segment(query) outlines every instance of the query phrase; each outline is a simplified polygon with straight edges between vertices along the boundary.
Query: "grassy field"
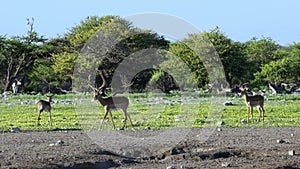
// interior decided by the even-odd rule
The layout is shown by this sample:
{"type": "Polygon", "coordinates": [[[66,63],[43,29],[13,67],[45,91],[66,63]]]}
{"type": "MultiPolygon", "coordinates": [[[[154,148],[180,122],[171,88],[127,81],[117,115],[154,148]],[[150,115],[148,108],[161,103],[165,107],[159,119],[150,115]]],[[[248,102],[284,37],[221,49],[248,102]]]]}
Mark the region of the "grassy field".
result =
{"type": "MultiPolygon", "coordinates": [[[[256,122],[259,114],[255,108],[254,113],[254,122],[246,123],[241,123],[241,119],[247,119],[247,109],[242,98],[230,96],[214,96],[195,92],[193,93],[185,93],[168,95],[162,94],[147,93],[143,94],[130,94],[126,95],[130,98],[130,105],[127,111],[130,113],[135,129],[142,129],[149,128],[154,129],[180,127],[197,127],[214,126],[221,121],[225,122],[224,127],[276,127],[295,126],[300,127],[300,95],[271,96],[265,97],[265,123],[260,123],[256,122]],[[224,106],[223,101],[230,101],[234,104],[231,106],[224,106]]],[[[104,111],[97,101],[93,101],[92,94],[84,95],[69,95],[56,95],[53,97],[52,112],[53,126],[51,129],[48,119],[48,113],[42,113],[41,126],[37,127],[37,118],[36,101],[47,98],[45,96],[29,95],[12,95],[8,97],[0,97],[0,132],[10,131],[13,128],[19,128],[23,131],[32,130],[60,130],[99,129],[100,124],[104,111]]],[[[121,127],[123,115],[121,111],[113,111],[114,121],[117,127],[121,127]]],[[[106,120],[103,129],[111,129],[112,127],[110,120],[106,120]]],[[[127,121],[127,126],[129,125],[129,121],[127,121]]]]}

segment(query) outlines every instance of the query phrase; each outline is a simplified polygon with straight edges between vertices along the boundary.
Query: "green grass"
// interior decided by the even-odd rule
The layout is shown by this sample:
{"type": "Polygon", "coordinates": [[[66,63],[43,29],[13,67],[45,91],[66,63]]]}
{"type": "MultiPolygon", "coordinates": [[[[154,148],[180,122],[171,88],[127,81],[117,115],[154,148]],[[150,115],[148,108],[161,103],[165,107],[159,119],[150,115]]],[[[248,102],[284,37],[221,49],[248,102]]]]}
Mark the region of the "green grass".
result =
{"type": "MultiPolygon", "coordinates": [[[[241,119],[247,119],[247,109],[242,99],[238,97],[234,98],[231,96],[212,96],[208,94],[201,94],[194,92],[195,93],[173,94],[169,95],[148,93],[144,94],[129,94],[130,104],[128,111],[130,113],[135,129],[140,129],[149,128],[156,129],[180,127],[196,127],[215,126],[217,121],[224,121],[226,125],[223,127],[280,127],[295,126],[300,127],[300,96],[292,95],[280,96],[270,96],[265,99],[265,123],[257,123],[259,112],[254,108],[254,123],[241,123],[241,119]],[[233,102],[233,106],[224,106],[219,101],[229,100],[233,102]]],[[[103,109],[96,101],[91,103],[92,95],[74,95],[71,94],[67,95],[55,95],[53,100],[71,100],[76,101],[76,104],[52,104],[52,110],[53,128],[51,128],[48,119],[48,114],[43,112],[41,116],[41,126],[37,127],[37,112],[35,102],[40,99],[46,99],[45,96],[22,95],[12,96],[8,98],[0,98],[0,132],[10,131],[12,128],[19,127],[22,131],[33,130],[46,130],[61,129],[76,130],[87,129],[98,130],[104,113],[103,109]],[[77,102],[80,97],[81,101],[77,102]],[[28,104],[20,104],[26,102],[28,104]]],[[[114,121],[117,128],[123,125],[121,121],[123,117],[122,111],[113,111],[114,121]]],[[[112,125],[110,120],[106,120],[103,127],[105,129],[111,129],[112,125]]],[[[129,121],[127,121],[127,126],[129,125],[129,121]]]]}
{"type": "MultiPolygon", "coordinates": [[[[242,124],[240,121],[243,119],[247,120],[248,116],[247,113],[247,109],[242,100],[240,104],[239,102],[234,106],[229,106],[225,108],[222,119],[229,124],[226,126],[235,127],[247,126],[256,127],[296,127],[294,126],[300,127],[300,96],[290,95],[285,96],[281,96],[267,97],[265,100],[265,107],[264,105],[265,113],[265,123],[257,122],[259,116],[259,112],[255,107],[253,111],[254,119],[251,123],[242,124]]],[[[251,116],[250,119],[251,121],[251,116]]]]}

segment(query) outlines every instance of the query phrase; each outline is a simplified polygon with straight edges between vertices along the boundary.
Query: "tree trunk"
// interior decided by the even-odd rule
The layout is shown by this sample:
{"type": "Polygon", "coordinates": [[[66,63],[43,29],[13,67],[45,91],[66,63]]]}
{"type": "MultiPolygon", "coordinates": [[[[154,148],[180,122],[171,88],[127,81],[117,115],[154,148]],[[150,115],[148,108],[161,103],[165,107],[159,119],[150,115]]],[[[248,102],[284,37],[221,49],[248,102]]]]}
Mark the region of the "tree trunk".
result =
{"type": "Polygon", "coordinates": [[[11,73],[13,65],[13,58],[10,58],[10,61],[6,71],[6,80],[4,88],[4,91],[9,91],[11,84],[12,86],[12,81],[13,81],[11,77],[12,73],[11,75],[12,71],[11,73]]]}
{"type": "Polygon", "coordinates": [[[9,91],[14,79],[15,78],[12,78],[8,76],[6,79],[6,82],[4,87],[4,91],[9,91]]]}

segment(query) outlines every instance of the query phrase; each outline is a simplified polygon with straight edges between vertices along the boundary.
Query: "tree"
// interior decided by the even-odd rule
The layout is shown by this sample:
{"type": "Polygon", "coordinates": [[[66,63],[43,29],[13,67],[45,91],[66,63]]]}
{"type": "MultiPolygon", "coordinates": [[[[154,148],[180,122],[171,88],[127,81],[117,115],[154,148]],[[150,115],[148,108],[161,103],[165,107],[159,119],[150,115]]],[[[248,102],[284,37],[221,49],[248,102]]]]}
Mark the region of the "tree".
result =
{"type": "Polygon", "coordinates": [[[173,76],[174,76],[176,82],[182,90],[183,89],[196,87],[204,87],[208,82],[208,75],[206,70],[200,57],[188,46],[183,42],[175,42],[177,43],[172,43],[170,44],[166,61],[165,61],[160,64],[160,68],[168,72],[173,76]]]}
{"type": "Polygon", "coordinates": [[[255,73],[255,78],[252,82],[258,86],[262,86],[270,82],[274,83],[279,84],[282,82],[287,83],[293,83],[298,84],[300,80],[299,76],[300,72],[300,46],[299,44],[295,44],[288,47],[290,48],[278,50],[277,53],[280,53],[282,58],[277,60],[272,61],[267,64],[263,65],[260,72],[255,73]]]}
{"type": "MultiPolygon", "coordinates": [[[[272,61],[279,59],[280,55],[276,54],[277,48],[278,50],[280,46],[274,41],[270,38],[265,38],[259,39],[254,37],[249,41],[245,43],[245,52],[248,61],[251,65],[250,69],[247,71],[252,72],[253,72],[253,74],[260,71],[262,66],[271,62],[272,61]]],[[[253,79],[253,75],[252,78],[250,79],[253,79]]]]}
{"type": "Polygon", "coordinates": [[[99,17],[95,16],[91,16],[82,21],[78,24],[73,27],[61,38],[56,38],[48,43],[56,48],[52,53],[52,57],[53,63],[51,66],[52,72],[58,77],[56,82],[51,84],[55,84],[57,88],[62,88],[65,90],[70,90],[72,83],[73,74],[75,65],[81,50],[86,42],[99,30],[102,25],[104,25],[112,20],[117,17],[113,16],[99,17]]]}
{"type": "Polygon", "coordinates": [[[233,41],[217,28],[205,34],[211,42],[215,48],[223,64],[226,78],[230,85],[231,86],[239,85],[247,80],[249,76],[247,74],[248,67],[249,63],[248,63],[244,53],[244,46],[242,43],[233,41]]]}
{"type": "Polygon", "coordinates": [[[1,61],[3,65],[1,72],[5,72],[3,76],[5,82],[2,85],[4,91],[8,91],[10,89],[12,82],[16,79],[21,80],[25,78],[27,74],[30,70],[35,60],[41,56],[45,51],[41,45],[47,40],[43,36],[39,36],[33,29],[33,25],[34,19],[28,20],[29,29],[26,36],[18,37],[14,37],[11,39],[7,39],[1,38],[1,61]]]}
{"type": "Polygon", "coordinates": [[[68,46],[70,46],[70,45],[69,41],[65,38],[58,37],[45,42],[41,47],[44,51],[42,55],[34,61],[32,68],[28,73],[28,79],[26,79],[27,83],[26,87],[24,87],[24,90],[29,91],[33,91],[45,93],[50,92],[55,92],[55,90],[59,90],[58,87],[59,87],[62,80],[59,78],[64,77],[55,72],[53,68],[54,64],[54,57],[52,56],[55,56],[60,53],[63,53],[68,46]]]}
{"type": "MultiPolygon", "coordinates": [[[[87,42],[81,50],[81,55],[76,59],[81,61],[76,66],[77,72],[87,73],[81,76],[83,77],[87,77],[92,74],[90,72],[104,71],[105,79],[106,77],[107,85],[111,83],[114,73],[119,64],[126,58],[133,55],[137,56],[135,61],[137,61],[139,65],[147,64],[150,58],[146,59],[145,55],[142,54],[144,49],[166,49],[168,46],[168,42],[161,36],[155,33],[152,33],[148,30],[143,30],[138,28],[134,28],[131,23],[123,19],[116,17],[111,19],[100,26],[98,30],[94,35],[89,38],[87,42]],[[90,68],[94,67],[88,64],[93,64],[98,66],[96,70],[88,70],[85,68],[90,68]]],[[[96,75],[96,84],[101,84],[101,78],[96,75]]],[[[130,74],[130,72],[123,72],[123,74],[130,74]]]]}
{"type": "Polygon", "coordinates": [[[53,85],[58,85],[59,78],[52,68],[53,62],[51,58],[49,56],[48,58],[38,59],[36,59],[33,65],[33,69],[29,74],[29,83],[26,90],[39,92],[46,93],[50,92],[53,85]]]}
{"type": "Polygon", "coordinates": [[[52,66],[54,73],[55,73],[59,76],[62,81],[67,81],[67,80],[72,78],[73,76],[73,72],[75,63],[78,56],[78,53],[76,52],[69,53],[67,52],[62,52],[64,53],[54,54],[52,55],[54,62],[52,66]]]}
{"type": "Polygon", "coordinates": [[[121,19],[117,16],[108,15],[103,17],[93,16],[89,16],[84,20],[80,21],[80,23],[70,29],[68,33],[65,34],[65,38],[70,42],[69,51],[80,51],[83,47],[86,42],[102,27],[108,24],[114,20],[116,20],[121,19]]]}

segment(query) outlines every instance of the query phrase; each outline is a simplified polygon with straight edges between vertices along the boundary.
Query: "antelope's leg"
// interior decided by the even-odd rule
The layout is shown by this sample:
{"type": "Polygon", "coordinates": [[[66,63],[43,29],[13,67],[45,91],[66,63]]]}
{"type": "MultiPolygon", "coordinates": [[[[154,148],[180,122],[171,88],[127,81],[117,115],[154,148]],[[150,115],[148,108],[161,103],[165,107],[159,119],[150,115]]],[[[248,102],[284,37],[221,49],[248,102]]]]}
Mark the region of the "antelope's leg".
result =
{"type": "Polygon", "coordinates": [[[106,110],[101,123],[100,125],[100,129],[102,129],[102,126],[105,119],[108,113],[108,110],[106,110]]]}
{"type": "Polygon", "coordinates": [[[123,127],[124,128],[125,128],[127,119],[127,115],[125,111],[123,110],[122,110],[124,114],[123,127]]]}
{"type": "Polygon", "coordinates": [[[248,105],[247,109],[248,113],[248,124],[250,121],[250,109],[251,109],[248,105]]]}
{"type": "Polygon", "coordinates": [[[257,107],[259,114],[258,122],[260,122],[260,120],[262,113],[261,107],[257,107]]]}
{"type": "Polygon", "coordinates": [[[41,112],[42,111],[38,110],[38,124],[36,125],[40,126],[40,118],[41,120],[40,116],[41,112]]]}
{"type": "Polygon", "coordinates": [[[253,107],[250,106],[250,112],[252,121],[253,123],[253,107]]]}
{"type": "Polygon", "coordinates": [[[111,111],[109,111],[110,117],[112,122],[113,128],[114,129],[115,129],[115,125],[113,119],[111,111]]]}
{"type": "Polygon", "coordinates": [[[50,125],[52,128],[52,121],[51,112],[49,110],[49,119],[50,125]]]}
{"type": "MultiPolygon", "coordinates": [[[[133,127],[132,121],[130,116],[126,109],[124,110],[125,116],[125,117],[128,117],[132,127],[133,127]]],[[[126,119],[128,118],[124,118],[126,119]]],[[[125,122],[126,122],[126,121],[125,120],[125,122]]]]}
{"type": "Polygon", "coordinates": [[[262,122],[264,122],[264,112],[265,112],[263,107],[261,107],[262,113],[262,122]]]}

